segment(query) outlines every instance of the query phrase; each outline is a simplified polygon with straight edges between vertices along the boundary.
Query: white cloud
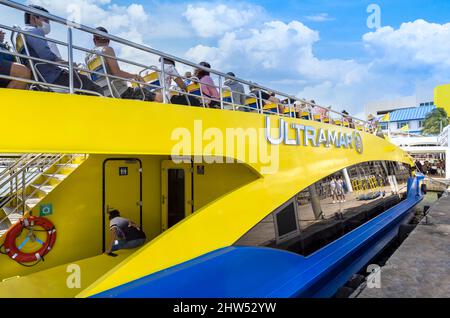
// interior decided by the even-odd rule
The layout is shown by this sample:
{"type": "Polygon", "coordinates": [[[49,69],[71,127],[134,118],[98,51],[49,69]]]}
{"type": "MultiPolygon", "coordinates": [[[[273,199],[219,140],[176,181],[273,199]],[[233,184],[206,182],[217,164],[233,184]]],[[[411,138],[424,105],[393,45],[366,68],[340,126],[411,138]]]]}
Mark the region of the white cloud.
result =
{"type": "Polygon", "coordinates": [[[334,105],[337,110],[346,109],[354,113],[362,112],[366,103],[374,100],[395,98],[405,95],[411,95],[426,89],[431,91],[435,85],[449,81],[450,53],[450,24],[441,24],[431,23],[421,20],[412,22],[403,24],[397,29],[386,27],[364,35],[361,39],[367,50],[369,59],[364,62],[351,59],[321,59],[314,54],[314,47],[320,39],[318,32],[297,21],[286,23],[279,21],[267,22],[260,26],[249,30],[233,30],[220,37],[215,45],[200,44],[187,51],[186,56],[196,61],[205,60],[211,63],[215,69],[236,70],[245,77],[257,78],[261,84],[271,83],[279,90],[317,101],[325,105],[334,105]]]}
{"type": "Polygon", "coordinates": [[[201,5],[189,5],[183,15],[191,25],[198,36],[205,38],[220,36],[227,32],[247,25],[252,22],[254,22],[264,14],[264,11],[261,7],[247,4],[238,4],[234,3],[231,7],[225,4],[213,5],[209,5],[205,4],[201,5]]]}
{"type": "Polygon", "coordinates": [[[45,0],[29,0],[28,3],[36,4],[44,7],[56,15],[66,18],[74,16],[79,23],[91,26],[96,26],[100,24],[113,33],[120,32],[124,30],[137,29],[147,22],[148,16],[142,5],[133,3],[127,6],[121,6],[114,4],[109,0],[67,0],[63,1],[45,0]]]}
{"type": "Polygon", "coordinates": [[[332,17],[328,15],[330,14],[326,13],[319,13],[319,14],[308,16],[305,18],[309,21],[316,22],[324,22],[336,20],[332,17]]]}
{"type": "Polygon", "coordinates": [[[270,74],[270,79],[276,78],[290,81],[307,80],[311,82],[328,80],[339,81],[350,84],[359,80],[366,71],[366,67],[352,60],[321,60],[313,55],[313,45],[319,41],[319,33],[309,28],[300,22],[294,21],[287,23],[279,21],[266,22],[260,29],[252,29],[247,32],[228,32],[218,42],[218,46],[211,46],[199,45],[192,48],[185,54],[189,58],[197,61],[204,60],[209,61],[215,68],[238,69],[242,72],[249,73],[259,72],[265,74],[270,74]]]}
{"type": "Polygon", "coordinates": [[[288,24],[278,21],[272,21],[264,24],[261,29],[251,29],[247,32],[228,32],[219,40],[217,46],[212,46],[198,45],[190,49],[186,54],[188,58],[198,61],[203,60],[208,60],[218,66],[225,67],[229,67],[233,66],[238,67],[246,66],[267,69],[274,69],[286,66],[286,60],[282,58],[288,53],[292,56],[293,50],[299,54],[302,48],[311,46],[314,42],[318,40],[318,33],[308,28],[299,22],[295,21],[288,24]]]}
{"type": "Polygon", "coordinates": [[[398,30],[389,26],[381,28],[374,32],[368,33],[363,36],[364,43],[369,50],[377,57],[383,58],[385,63],[395,64],[399,66],[413,68],[423,66],[450,67],[450,40],[450,23],[444,24],[430,23],[420,19],[413,22],[403,23],[398,30]]]}

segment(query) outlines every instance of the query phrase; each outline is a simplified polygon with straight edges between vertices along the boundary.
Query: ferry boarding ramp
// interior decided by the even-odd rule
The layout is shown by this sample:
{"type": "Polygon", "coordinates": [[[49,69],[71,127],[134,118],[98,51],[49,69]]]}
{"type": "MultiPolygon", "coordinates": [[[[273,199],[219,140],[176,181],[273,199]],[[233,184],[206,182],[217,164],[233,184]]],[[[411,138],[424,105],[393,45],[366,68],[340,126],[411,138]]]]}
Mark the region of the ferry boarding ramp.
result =
{"type": "MultiPolygon", "coordinates": [[[[364,192],[379,193],[382,186],[368,168],[386,172],[390,169],[402,174],[402,184],[409,189],[409,200],[402,197],[403,207],[408,209],[420,200],[418,185],[407,179],[412,159],[397,147],[377,136],[371,123],[305,101],[299,98],[246,81],[85,26],[75,25],[53,15],[10,1],[0,0],[0,4],[22,11],[43,16],[67,29],[68,43],[44,38],[68,49],[68,65],[40,59],[29,55],[26,48],[26,38],[36,36],[19,28],[0,24],[0,28],[11,31],[13,42],[23,38],[23,50],[10,53],[33,69],[33,79],[27,81],[33,91],[0,90],[2,101],[0,111],[17,120],[5,121],[3,129],[16,132],[0,142],[0,153],[11,153],[24,155],[5,173],[0,175],[0,183],[6,187],[6,199],[1,201],[0,222],[12,227],[22,218],[45,215],[56,227],[57,241],[43,259],[31,264],[21,264],[6,255],[0,255],[0,297],[90,297],[198,258],[232,246],[260,222],[282,206],[297,199],[299,193],[318,182],[344,169],[354,167],[358,195],[365,196],[364,192]],[[84,68],[73,65],[74,52],[95,53],[103,60],[112,57],[72,44],[72,29],[107,38],[116,43],[134,48],[149,56],[149,60],[162,60],[160,65],[144,64],[116,57],[119,62],[142,69],[143,81],[121,78],[99,69],[104,63],[84,68]],[[244,137],[246,154],[256,145],[256,150],[265,149],[268,154],[279,154],[276,171],[268,171],[266,160],[239,156],[238,149],[215,148],[213,152],[204,151],[207,141],[196,148],[192,139],[176,153],[183,162],[174,164],[172,154],[177,142],[173,135],[178,128],[192,136],[210,129],[225,137],[229,128],[271,132],[270,126],[281,135],[267,135],[254,143],[244,137]],[[147,235],[148,243],[139,249],[122,252],[115,258],[103,255],[108,243],[109,226],[106,212],[112,207],[117,208],[140,225],[147,235]],[[105,88],[114,96],[114,80],[125,81],[141,90],[148,89],[161,93],[164,103],[101,97],[74,85],[76,73],[94,75],[107,80],[105,88]],[[174,86],[166,87],[164,59],[211,73],[221,98],[211,98],[204,95],[198,78],[179,78],[192,81],[185,92],[174,86]],[[68,68],[72,75],[68,88],[45,82],[39,72],[39,62],[68,68]],[[245,86],[246,105],[235,104],[234,93],[224,84],[230,78],[245,86]],[[67,288],[68,268],[71,264],[81,266],[82,288],[67,288]],[[201,107],[169,104],[169,98],[176,96],[197,98],[201,107]],[[309,132],[296,140],[296,130],[290,129],[292,125],[309,132]],[[36,134],[27,129],[17,129],[18,121],[22,127],[39,127],[36,134]],[[265,100],[262,91],[273,92],[275,99],[265,100]],[[329,132],[328,140],[318,141],[325,131],[329,132]],[[31,179],[27,173],[30,169],[37,172],[31,179]],[[313,112],[314,108],[323,110],[323,116],[313,112]],[[218,109],[207,107],[213,101],[218,109]],[[48,128],[42,129],[43,123],[51,123],[48,128]]],[[[379,226],[390,224],[393,232],[405,215],[403,210],[385,208],[374,212],[383,214],[379,226]]],[[[33,252],[45,238],[44,233],[34,232],[22,252],[33,252]]],[[[25,231],[15,239],[19,244],[29,240],[25,231]]],[[[0,245],[4,244],[8,231],[0,234],[0,245]]],[[[1,75],[2,79],[21,80],[17,78],[1,75]]],[[[298,260],[299,254],[289,254],[298,260]]]]}

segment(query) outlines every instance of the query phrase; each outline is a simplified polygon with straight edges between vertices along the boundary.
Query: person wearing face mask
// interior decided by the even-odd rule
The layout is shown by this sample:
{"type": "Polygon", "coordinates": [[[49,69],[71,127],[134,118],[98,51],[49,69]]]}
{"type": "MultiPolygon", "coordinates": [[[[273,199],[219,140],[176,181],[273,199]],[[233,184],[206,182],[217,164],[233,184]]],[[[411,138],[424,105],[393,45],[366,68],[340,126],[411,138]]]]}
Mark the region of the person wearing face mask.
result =
{"type": "MultiPolygon", "coordinates": [[[[63,60],[54,52],[56,45],[50,45],[49,42],[41,38],[25,35],[25,40],[29,50],[30,56],[54,62],[67,64],[69,63],[63,60]]],[[[47,83],[68,87],[70,75],[69,71],[53,64],[47,63],[36,66],[39,71],[47,83]]],[[[25,12],[25,26],[22,30],[37,36],[44,37],[51,32],[51,27],[50,22],[47,18],[25,12]]],[[[74,76],[74,87],[77,89],[81,89],[96,92],[103,95],[103,91],[101,87],[97,85],[86,76],[78,73],[78,76],[74,76]]],[[[42,12],[49,13],[46,9],[42,7],[34,5],[29,6],[42,12]]]]}

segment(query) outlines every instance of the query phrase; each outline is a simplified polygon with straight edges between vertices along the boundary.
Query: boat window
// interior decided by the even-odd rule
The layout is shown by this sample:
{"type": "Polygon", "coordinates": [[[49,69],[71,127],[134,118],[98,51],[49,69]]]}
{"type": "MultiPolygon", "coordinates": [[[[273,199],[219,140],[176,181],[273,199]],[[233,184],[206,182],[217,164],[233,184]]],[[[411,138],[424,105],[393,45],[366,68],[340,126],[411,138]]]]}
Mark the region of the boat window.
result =
{"type": "Polygon", "coordinates": [[[235,246],[263,246],[287,250],[304,255],[308,255],[332,242],[338,238],[353,230],[397,204],[406,197],[407,181],[411,171],[408,166],[400,163],[385,161],[373,161],[352,166],[320,180],[300,192],[266,217],[236,242],[235,246]]]}

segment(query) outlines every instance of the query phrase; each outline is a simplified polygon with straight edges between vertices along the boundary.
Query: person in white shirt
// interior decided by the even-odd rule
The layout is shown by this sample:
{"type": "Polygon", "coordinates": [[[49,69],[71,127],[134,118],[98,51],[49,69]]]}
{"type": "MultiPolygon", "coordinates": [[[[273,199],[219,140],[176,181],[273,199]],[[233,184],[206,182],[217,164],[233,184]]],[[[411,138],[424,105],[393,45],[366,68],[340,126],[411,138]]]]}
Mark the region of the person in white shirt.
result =
{"type": "Polygon", "coordinates": [[[331,196],[333,200],[333,204],[335,204],[339,197],[338,194],[338,186],[337,181],[335,177],[332,177],[330,184],[331,196]]]}
{"type": "Polygon", "coordinates": [[[337,185],[338,201],[342,203],[345,202],[346,202],[344,187],[344,180],[341,178],[340,177],[337,181],[337,185]]]}
{"type": "MultiPolygon", "coordinates": [[[[164,83],[166,91],[167,98],[172,104],[187,105],[196,106],[200,106],[200,101],[194,97],[186,95],[187,89],[186,83],[184,82],[176,68],[175,61],[164,57],[164,83]],[[175,82],[180,90],[181,91],[176,91],[172,89],[172,82],[175,82]],[[175,95],[171,94],[175,91],[175,95]]],[[[161,57],[160,60],[161,63],[161,57]]]]}
{"type": "Polygon", "coordinates": [[[186,86],[175,66],[175,61],[172,60],[167,58],[164,58],[164,80],[165,84],[166,92],[170,92],[171,84],[172,86],[172,81],[174,81],[182,91],[186,91],[186,86]]]}

